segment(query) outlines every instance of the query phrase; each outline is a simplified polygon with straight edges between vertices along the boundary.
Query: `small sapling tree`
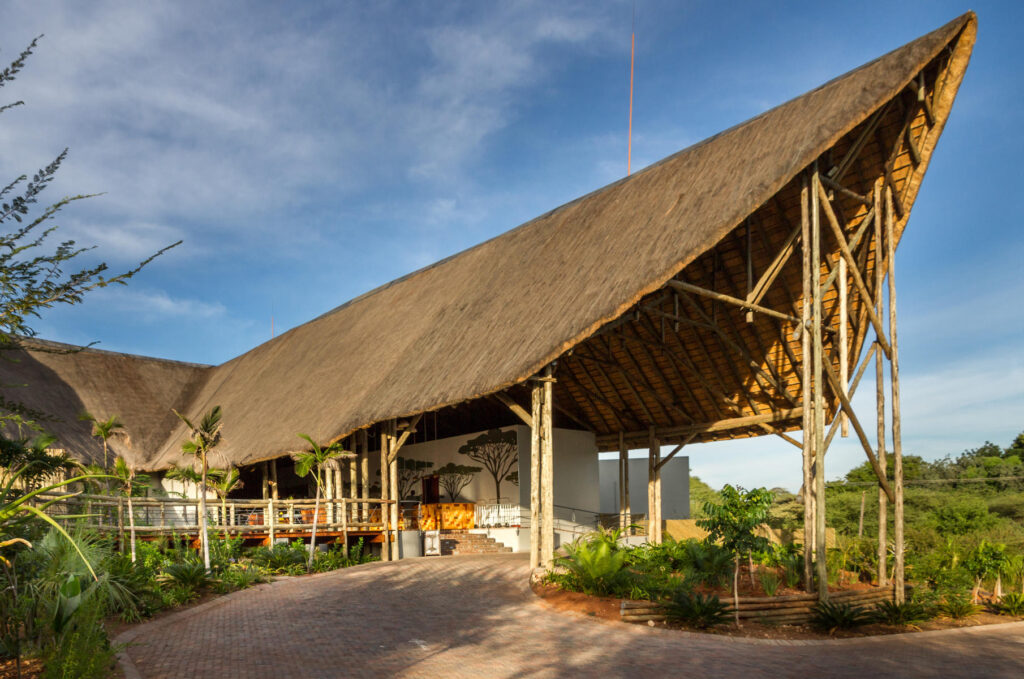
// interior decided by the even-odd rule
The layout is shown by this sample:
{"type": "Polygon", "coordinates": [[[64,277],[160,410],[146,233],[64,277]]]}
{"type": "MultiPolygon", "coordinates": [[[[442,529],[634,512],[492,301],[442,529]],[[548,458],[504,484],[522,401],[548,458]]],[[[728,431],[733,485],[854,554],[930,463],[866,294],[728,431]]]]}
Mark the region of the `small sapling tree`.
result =
{"type": "Polygon", "coordinates": [[[310,445],[310,450],[294,453],[295,471],[299,477],[304,477],[312,473],[316,488],[313,519],[313,524],[308,559],[307,570],[312,570],[315,550],[316,532],[319,514],[319,503],[324,482],[324,468],[336,468],[338,459],[354,457],[354,454],[343,450],[339,442],[334,442],[324,447],[319,446],[308,434],[297,434],[310,445]]]}
{"type": "MultiPolygon", "coordinates": [[[[983,539],[964,561],[964,566],[974,579],[974,586],[972,590],[972,603],[979,604],[979,595],[981,586],[984,579],[994,576],[999,577],[1007,562],[1006,546],[1002,544],[994,544],[983,539]]],[[[1000,589],[1001,582],[997,582],[997,588],[1000,589]]],[[[997,597],[1002,592],[996,592],[997,597]]]]}
{"type": "Polygon", "coordinates": [[[197,425],[177,411],[173,411],[189,429],[189,438],[182,445],[183,454],[192,456],[200,462],[199,512],[200,536],[205,570],[210,571],[209,542],[207,530],[206,498],[208,490],[209,453],[221,442],[221,409],[219,405],[214,407],[204,415],[197,425]]]}
{"type": "Polygon", "coordinates": [[[518,448],[516,432],[497,429],[492,429],[469,441],[459,448],[458,452],[483,465],[493,477],[495,484],[495,502],[501,502],[501,483],[516,467],[518,463],[518,448]]]}
{"type": "Polygon", "coordinates": [[[126,497],[130,532],[130,552],[132,564],[136,562],[136,536],[132,498],[135,492],[149,486],[149,476],[144,474],[138,474],[133,466],[128,463],[120,456],[115,459],[113,474],[126,497]]]}
{"type": "Polygon", "coordinates": [[[702,508],[706,518],[697,519],[697,525],[709,532],[707,540],[719,542],[733,557],[733,581],[732,585],[736,626],[739,627],[738,580],[740,562],[743,556],[748,556],[753,552],[766,550],[771,546],[766,538],[756,535],[755,531],[767,522],[774,495],[766,489],[760,488],[747,491],[742,488],[725,485],[719,494],[719,502],[707,501],[702,508]]]}
{"type": "Polygon", "coordinates": [[[482,470],[482,468],[473,466],[459,465],[453,463],[449,463],[439,468],[436,472],[441,487],[449,496],[451,502],[455,502],[462,490],[472,482],[474,476],[482,470]]]}

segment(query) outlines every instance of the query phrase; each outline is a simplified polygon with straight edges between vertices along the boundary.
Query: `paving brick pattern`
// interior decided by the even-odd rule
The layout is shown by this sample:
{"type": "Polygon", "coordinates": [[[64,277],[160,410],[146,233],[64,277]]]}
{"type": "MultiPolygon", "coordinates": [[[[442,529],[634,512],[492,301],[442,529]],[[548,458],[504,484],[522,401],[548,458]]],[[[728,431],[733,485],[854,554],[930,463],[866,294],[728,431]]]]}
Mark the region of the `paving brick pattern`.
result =
{"type": "Polygon", "coordinates": [[[752,678],[815,677],[988,677],[1024,677],[1024,623],[877,638],[818,642],[764,643],[607,622],[555,611],[535,599],[526,588],[527,564],[520,553],[410,559],[399,563],[376,563],[317,576],[285,580],[229,595],[198,608],[133,628],[117,640],[128,643],[127,679],[225,679],[375,677],[531,677],[733,677],[752,678]]]}

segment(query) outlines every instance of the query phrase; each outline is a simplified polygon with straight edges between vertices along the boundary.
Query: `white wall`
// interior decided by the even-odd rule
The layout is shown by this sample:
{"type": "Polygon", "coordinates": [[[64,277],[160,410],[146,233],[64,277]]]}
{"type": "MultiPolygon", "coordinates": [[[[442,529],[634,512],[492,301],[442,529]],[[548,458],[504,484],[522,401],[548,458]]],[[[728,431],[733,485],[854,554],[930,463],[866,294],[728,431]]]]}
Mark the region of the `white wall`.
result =
{"type": "MultiPolygon", "coordinates": [[[[555,429],[553,433],[554,483],[553,499],[555,505],[556,543],[571,541],[577,535],[594,529],[600,508],[598,456],[595,438],[592,433],[572,430],[555,429]]],[[[505,544],[519,551],[527,550],[529,545],[530,469],[530,429],[524,425],[502,428],[516,431],[519,453],[518,465],[520,485],[516,486],[508,481],[502,481],[502,503],[520,505],[522,530],[501,532],[502,538],[510,539],[505,544]]],[[[460,446],[484,432],[476,432],[471,434],[421,443],[405,444],[400,451],[400,457],[434,462],[434,470],[450,462],[458,464],[480,466],[465,455],[457,453],[460,446]]],[[[476,475],[473,481],[461,494],[461,500],[471,502],[492,502],[495,492],[493,479],[486,469],[476,475]]],[[[379,455],[371,455],[370,466],[371,478],[377,479],[376,471],[379,467],[379,455]]]]}
{"type": "MultiPolygon", "coordinates": [[[[666,463],[662,470],[662,512],[665,519],[689,519],[689,462],[688,457],[678,455],[666,463]]],[[[602,459],[599,466],[600,486],[600,506],[602,513],[613,514],[619,511],[618,459],[602,459]]],[[[648,459],[644,458],[630,458],[629,465],[630,507],[632,514],[647,514],[648,459]]]]}

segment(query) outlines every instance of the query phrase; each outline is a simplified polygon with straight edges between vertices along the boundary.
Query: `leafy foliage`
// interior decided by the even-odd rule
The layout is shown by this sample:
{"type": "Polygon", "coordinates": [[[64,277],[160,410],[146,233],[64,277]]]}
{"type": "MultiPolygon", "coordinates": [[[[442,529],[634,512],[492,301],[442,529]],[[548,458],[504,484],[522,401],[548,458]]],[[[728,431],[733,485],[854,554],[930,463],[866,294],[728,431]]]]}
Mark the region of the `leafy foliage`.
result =
{"type": "Polygon", "coordinates": [[[1012,616],[1024,616],[1024,594],[1014,592],[1004,595],[1000,601],[996,605],[996,610],[1001,614],[1012,616]]]}
{"type": "Polygon", "coordinates": [[[170,564],[163,569],[160,577],[162,581],[168,582],[197,591],[210,584],[211,580],[203,563],[192,560],[170,564]]]}
{"type": "Polygon", "coordinates": [[[766,568],[761,568],[758,574],[759,580],[767,596],[771,597],[775,596],[781,583],[781,579],[778,574],[774,569],[766,568]]]}
{"type": "Polygon", "coordinates": [[[944,599],[938,606],[938,610],[943,614],[954,619],[962,619],[973,615],[978,611],[978,607],[974,604],[968,596],[960,594],[951,594],[944,599]]]}
{"type": "Polygon", "coordinates": [[[839,629],[848,629],[867,624],[871,619],[870,613],[863,607],[844,602],[828,601],[818,601],[811,609],[811,624],[818,629],[832,633],[839,629]]]}
{"type": "Polygon", "coordinates": [[[877,605],[873,613],[874,620],[888,624],[898,626],[905,626],[924,621],[931,617],[929,610],[925,605],[917,601],[909,600],[899,603],[890,600],[886,600],[877,605]]]}
{"type": "Polygon", "coordinates": [[[579,539],[567,547],[567,556],[559,558],[556,563],[566,568],[574,577],[581,591],[587,594],[598,595],[606,595],[626,590],[632,575],[626,565],[626,553],[612,544],[603,534],[591,537],[579,539]]]}
{"type": "Polygon", "coordinates": [[[717,596],[695,593],[684,587],[680,587],[663,606],[667,616],[670,620],[701,629],[705,629],[725,624],[729,618],[729,613],[726,606],[717,596]]]}

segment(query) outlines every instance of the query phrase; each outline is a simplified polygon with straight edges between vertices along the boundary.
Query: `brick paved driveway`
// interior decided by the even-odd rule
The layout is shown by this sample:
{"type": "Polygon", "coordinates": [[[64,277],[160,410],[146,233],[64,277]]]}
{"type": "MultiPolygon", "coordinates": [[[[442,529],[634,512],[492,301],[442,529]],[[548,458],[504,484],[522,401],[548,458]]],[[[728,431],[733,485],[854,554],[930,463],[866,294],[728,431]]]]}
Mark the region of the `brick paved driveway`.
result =
{"type": "Polygon", "coordinates": [[[768,644],[611,623],[556,612],[535,600],[525,587],[527,564],[522,555],[510,554],[416,559],[397,563],[376,563],[313,577],[282,581],[229,595],[198,608],[130,629],[117,640],[129,643],[127,679],[400,677],[702,677],[858,677],[1024,677],[1024,623],[960,630],[797,645],[768,644]]]}

